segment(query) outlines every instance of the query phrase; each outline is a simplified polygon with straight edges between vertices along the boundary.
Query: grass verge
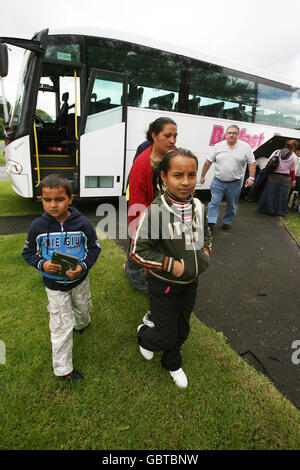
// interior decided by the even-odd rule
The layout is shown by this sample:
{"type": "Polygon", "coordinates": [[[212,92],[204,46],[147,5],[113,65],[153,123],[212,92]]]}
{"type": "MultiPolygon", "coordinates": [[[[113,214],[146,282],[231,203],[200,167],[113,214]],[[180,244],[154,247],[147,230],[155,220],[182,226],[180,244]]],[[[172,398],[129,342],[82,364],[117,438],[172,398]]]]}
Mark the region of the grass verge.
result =
{"type": "Polygon", "coordinates": [[[33,215],[38,214],[39,216],[42,212],[41,202],[28,199],[22,197],[16,194],[12,189],[10,181],[0,181],[0,198],[1,216],[24,215],[33,215]]]}
{"type": "Polygon", "coordinates": [[[0,245],[2,261],[0,267],[1,291],[0,305],[1,339],[6,347],[6,364],[0,364],[0,395],[1,449],[121,449],[133,450],[242,449],[300,449],[300,415],[290,402],[283,397],[268,380],[245,362],[227,345],[224,336],[204,326],[193,316],[191,324],[191,333],[182,350],[184,367],[190,380],[187,390],[180,390],[173,383],[168,373],[160,364],[161,353],[156,353],[152,361],[145,361],[138,352],[136,328],[148,306],[147,296],[132,287],[123,272],[124,252],[110,240],[102,240],[102,252],[90,275],[93,306],[91,326],[82,335],[74,336],[74,366],[84,374],[84,381],[74,386],[60,381],[52,372],[46,295],[38,272],[26,265],[21,256],[25,235],[0,236],[0,245]]]}
{"type": "Polygon", "coordinates": [[[290,213],[284,218],[282,218],[282,223],[287,226],[287,227],[296,239],[299,244],[300,244],[300,213],[290,213]]]}

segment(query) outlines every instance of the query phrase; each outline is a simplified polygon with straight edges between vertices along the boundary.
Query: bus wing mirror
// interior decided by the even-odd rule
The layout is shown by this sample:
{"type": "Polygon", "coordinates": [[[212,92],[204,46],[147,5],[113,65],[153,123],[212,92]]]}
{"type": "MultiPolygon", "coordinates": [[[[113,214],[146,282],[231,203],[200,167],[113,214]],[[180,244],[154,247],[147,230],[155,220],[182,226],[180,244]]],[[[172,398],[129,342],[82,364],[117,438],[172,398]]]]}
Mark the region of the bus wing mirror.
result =
{"type": "Polygon", "coordinates": [[[6,77],[8,73],[8,52],[7,45],[2,43],[0,43],[0,76],[2,77],[6,77]]]}

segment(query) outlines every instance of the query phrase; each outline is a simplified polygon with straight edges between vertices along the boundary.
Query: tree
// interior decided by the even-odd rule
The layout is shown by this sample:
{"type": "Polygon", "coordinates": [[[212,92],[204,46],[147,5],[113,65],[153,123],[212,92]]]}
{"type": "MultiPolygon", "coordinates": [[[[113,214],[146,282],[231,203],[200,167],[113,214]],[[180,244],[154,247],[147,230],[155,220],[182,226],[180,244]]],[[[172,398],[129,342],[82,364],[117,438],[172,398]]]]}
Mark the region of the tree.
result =
{"type": "Polygon", "coordinates": [[[53,119],[44,111],[40,109],[36,109],[35,114],[39,117],[44,121],[47,122],[53,122],[53,119]]]}

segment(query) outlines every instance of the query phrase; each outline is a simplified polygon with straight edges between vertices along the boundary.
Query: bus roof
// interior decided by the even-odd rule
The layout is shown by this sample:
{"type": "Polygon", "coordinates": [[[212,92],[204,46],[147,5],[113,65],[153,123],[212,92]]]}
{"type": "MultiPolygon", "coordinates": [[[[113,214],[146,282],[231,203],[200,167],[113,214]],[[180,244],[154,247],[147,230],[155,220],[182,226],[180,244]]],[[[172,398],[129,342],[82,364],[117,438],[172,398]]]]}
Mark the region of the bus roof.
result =
{"type": "Polygon", "coordinates": [[[178,45],[159,40],[149,37],[125,31],[106,28],[102,28],[79,26],[74,26],[70,27],[49,29],[49,35],[56,34],[60,34],[81,35],[108,38],[109,39],[114,39],[137,44],[177,54],[206,62],[221,66],[258,77],[267,79],[284,84],[296,87],[300,87],[300,80],[290,77],[280,75],[261,69],[242,64],[242,66],[230,60],[221,58],[211,55],[209,55],[201,51],[191,50],[178,45]]]}

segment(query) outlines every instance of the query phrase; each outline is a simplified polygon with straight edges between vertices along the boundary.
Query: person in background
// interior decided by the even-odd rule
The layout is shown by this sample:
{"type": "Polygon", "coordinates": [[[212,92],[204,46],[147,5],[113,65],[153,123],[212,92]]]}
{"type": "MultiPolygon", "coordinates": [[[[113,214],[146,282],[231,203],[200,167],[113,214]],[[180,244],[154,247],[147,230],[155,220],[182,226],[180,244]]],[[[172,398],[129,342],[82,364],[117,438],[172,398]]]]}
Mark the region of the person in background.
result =
{"type": "MultiPolygon", "coordinates": [[[[136,152],[133,159],[132,165],[133,165],[138,156],[145,150],[152,145],[152,141],[146,140],[140,144],[137,148],[136,152]]],[[[129,181],[130,171],[129,173],[126,185],[126,200],[129,201],[129,181]]]]}
{"type": "Polygon", "coordinates": [[[248,163],[249,177],[246,182],[246,186],[250,187],[254,184],[256,168],[255,158],[250,146],[245,142],[238,139],[239,135],[239,128],[235,125],[230,125],[226,131],[226,140],[215,144],[212,155],[205,161],[202,171],[200,182],[204,185],[205,179],[205,175],[213,163],[215,163],[215,175],[210,187],[211,191],[211,200],[208,205],[208,220],[209,226],[212,232],[217,221],[219,213],[219,207],[225,195],[227,203],[226,211],[222,219],[223,224],[222,228],[227,231],[230,227],[236,212],[241,190],[244,171],[246,163],[248,163]]]}
{"type": "Polygon", "coordinates": [[[295,168],[296,184],[294,188],[295,191],[300,191],[300,144],[297,144],[297,146],[294,152],[297,157],[296,162],[295,168]]]}
{"type": "Polygon", "coordinates": [[[268,161],[268,157],[262,157],[258,159],[257,158],[256,165],[257,163],[258,174],[255,180],[255,182],[248,193],[245,198],[246,201],[251,202],[257,202],[261,194],[262,193],[267,180],[268,175],[265,171],[265,167],[268,161]]]}
{"type": "Polygon", "coordinates": [[[180,148],[167,153],[159,165],[159,169],[166,191],[163,195],[159,195],[146,210],[140,220],[133,240],[130,254],[136,262],[149,269],[149,303],[154,326],[142,324],[138,327],[138,339],[140,352],[146,360],[151,360],[157,351],[163,351],[162,360],[162,366],[168,370],[175,384],[181,388],[186,388],[188,384],[188,379],[182,367],[181,349],[190,332],[190,318],[196,298],[199,275],[210,265],[211,235],[204,206],[198,199],[193,198],[197,177],[198,161],[194,154],[188,150],[180,148]],[[153,229],[157,236],[153,237],[153,229]]]}
{"type": "Polygon", "coordinates": [[[148,283],[146,279],[146,269],[142,266],[138,265],[129,255],[131,241],[135,233],[136,226],[138,219],[142,213],[151,203],[158,194],[162,191],[158,183],[158,176],[157,166],[165,154],[175,147],[177,135],[177,124],[170,118],[162,117],[157,119],[150,124],[146,135],[147,141],[152,143],[136,159],[131,169],[129,179],[129,196],[128,213],[129,235],[129,244],[127,260],[123,268],[129,279],[136,288],[146,293],[148,292],[148,283]]]}
{"type": "Polygon", "coordinates": [[[150,140],[146,140],[140,144],[137,148],[135,155],[133,159],[133,164],[139,155],[145,150],[153,144],[154,143],[150,140]]]}
{"type": "Polygon", "coordinates": [[[258,211],[261,212],[274,215],[283,216],[288,212],[288,202],[290,178],[291,178],[291,185],[293,189],[296,183],[295,168],[297,156],[294,153],[297,146],[297,140],[291,139],[286,142],[283,151],[279,149],[272,153],[269,160],[280,151],[279,164],[274,172],[269,174],[264,190],[259,200],[258,207],[258,211]]]}

